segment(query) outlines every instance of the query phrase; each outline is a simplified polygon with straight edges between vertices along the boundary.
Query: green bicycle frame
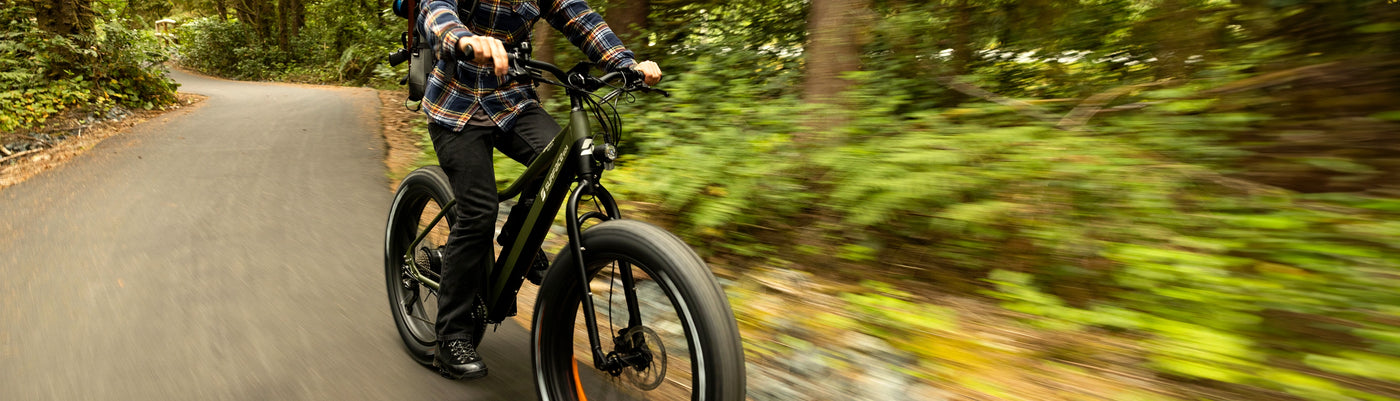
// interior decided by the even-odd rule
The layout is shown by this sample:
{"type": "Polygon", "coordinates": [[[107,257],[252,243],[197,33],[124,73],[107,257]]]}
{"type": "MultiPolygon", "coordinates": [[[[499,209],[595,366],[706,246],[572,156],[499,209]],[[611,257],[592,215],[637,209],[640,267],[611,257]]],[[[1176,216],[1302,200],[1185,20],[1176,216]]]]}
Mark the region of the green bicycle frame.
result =
{"type": "MultiPolygon", "coordinates": [[[[510,245],[498,258],[489,276],[485,304],[493,321],[496,316],[504,317],[504,313],[500,313],[502,301],[501,297],[513,278],[520,279],[524,276],[510,274],[523,269],[525,251],[540,248],[548,228],[567,196],[570,184],[556,186],[559,176],[574,176],[575,163],[567,163],[577,144],[590,137],[590,129],[586,113],[582,106],[576,103],[571,109],[569,122],[517,179],[504,189],[498,192],[498,200],[509,199],[521,194],[527,184],[543,173],[545,178],[537,194],[525,194],[521,196],[534,196],[536,200],[525,216],[521,231],[510,245]]],[[[414,251],[429,233],[446,215],[456,203],[455,199],[442,206],[439,212],[424,230],[415,237],[404,257],[405,264],[411,277],[434,290],[440,289],[440,283],[424,275],[413,261],[414,251]]],[[[517,292],[519,287],[518,281],[514,286],[517,292]]]]}

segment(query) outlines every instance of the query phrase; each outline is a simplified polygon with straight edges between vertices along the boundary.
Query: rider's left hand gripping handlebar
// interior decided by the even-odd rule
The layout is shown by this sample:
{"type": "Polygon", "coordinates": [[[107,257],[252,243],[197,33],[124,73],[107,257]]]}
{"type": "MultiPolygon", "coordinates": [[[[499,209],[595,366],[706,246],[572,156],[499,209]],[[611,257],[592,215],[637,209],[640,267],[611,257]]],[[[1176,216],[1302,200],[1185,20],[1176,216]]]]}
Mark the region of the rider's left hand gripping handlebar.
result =
{"type": "Polygon", "coordinates": [[[670,97],[670,94],[664,90],[654,88],[646,84],[644,74],[640,71],[630,68],[621,71],[625,81],[625,89],[628,91],[640,91],[650,93],[658,93],[666,97],[670,97]]]}

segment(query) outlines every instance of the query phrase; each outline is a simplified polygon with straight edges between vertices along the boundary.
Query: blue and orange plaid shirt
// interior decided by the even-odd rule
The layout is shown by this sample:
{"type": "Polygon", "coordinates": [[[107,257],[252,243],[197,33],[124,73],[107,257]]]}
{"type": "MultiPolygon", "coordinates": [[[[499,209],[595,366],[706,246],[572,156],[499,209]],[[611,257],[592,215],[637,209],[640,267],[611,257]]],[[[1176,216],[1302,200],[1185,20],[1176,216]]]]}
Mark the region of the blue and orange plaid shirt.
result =
{"type": "Polygon", "coordinates": [[[551,25],[565,34],[569,41],[581,49],[592,61],[608,71],[628,68],[636,64],[633,53],[627,49],[599,15],[582,0],[480,0],[470,22],[464,24],[457,14],[457,0],[420,0],[427,3],[420,8],[419,20],[424,26],[418,27],[432,33],[433,47],[438,55],[438,61],[430,75],[424,97],[424,109],[431,122],[459,131],[464,127],[478,107],[502,130],[511,130],[520,111],[539,101],[533,87],[528,83],[513,82],[504,87],[498,87],[499,80],[490,65],[478,65],[468,59],[458,60],[457,42],[460,38],[475,35],[487,35],[499,39],[509,48],[529,38],[534,21],[542,17],[551,25]],[[447,74],[449,63],[457,62],[455,79],[448,79],[447,74]]]}

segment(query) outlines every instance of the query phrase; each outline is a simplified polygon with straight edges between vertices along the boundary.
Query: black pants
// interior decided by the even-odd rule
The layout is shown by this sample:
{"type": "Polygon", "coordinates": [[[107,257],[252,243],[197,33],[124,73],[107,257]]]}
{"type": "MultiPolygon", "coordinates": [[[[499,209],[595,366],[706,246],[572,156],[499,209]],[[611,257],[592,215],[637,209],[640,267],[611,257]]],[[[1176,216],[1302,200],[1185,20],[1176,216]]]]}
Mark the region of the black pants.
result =
{"type": "MultiPolygon", "coordinates": [[[[447,175],[456,201],[455,218],[445,248],[439,295],[436,329],[439,341],[466,338],[474,322],[471,313],[474,301],[487,280],[490,266],[494,263],[492,239],[499,205],[493,166],[493,147],[520,163],[529,165],[560,130],[560,126],[539,106],[531,106],[520,114],[511,132],[505,132],[499,128],[468,125],[459,133],[435,124],[429,124],[429,133],[441,167],[447,175]]],[[[517,232],[529,205],[522,201],[511,213],[502,231],[502,242],[509,241],[512,232],[517,232]]],[[[539,181],[526,186],[524,194],[533,195],[538,191],[539,181]]]]}

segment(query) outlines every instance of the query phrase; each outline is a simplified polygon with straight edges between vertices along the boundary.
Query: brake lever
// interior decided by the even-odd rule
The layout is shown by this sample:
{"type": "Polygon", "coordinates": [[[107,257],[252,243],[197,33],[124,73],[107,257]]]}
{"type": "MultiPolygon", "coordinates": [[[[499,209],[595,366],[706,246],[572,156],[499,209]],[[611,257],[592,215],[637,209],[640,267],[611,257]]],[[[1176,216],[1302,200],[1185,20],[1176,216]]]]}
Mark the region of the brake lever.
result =
{"type": "Polygon", "coordinates": [[[505,86],[521,78],[532,79],[529,69],[519,60],[524,59],[528,59],[527,53],[523,51],[518,51],[513,53],[509,53],[509,59],[507,71],[503,79],[498,86],[505,86]]]}
{"type": "Polygon", "coordinates": [[[645,83],[644,78],[639,71],[632,70],[633,74],[629,75],[629,91],[640,91],[650,93],[657,93],[662,95],[665,97],[670,97],[670,93],[664,90],[655,88],[645,83]]]}
{"type": "Polygon", "coordinates": [[[657,93],[662,95],[665,97],[670,97],[671,95],[667,91],[660,89],[653,88],[649,86],[644,86],[643,89],[646,92],[653,93],[657,93]]]}
{"type": "Polygon", "coordinates": [[[512,61],[507,70],[505,77],[498,86],[506,86],[520,78],[530,79],[531,75],[527,68],[524,67],[513,61],[512,61]]]}

